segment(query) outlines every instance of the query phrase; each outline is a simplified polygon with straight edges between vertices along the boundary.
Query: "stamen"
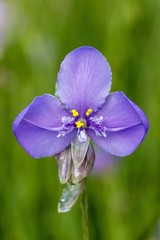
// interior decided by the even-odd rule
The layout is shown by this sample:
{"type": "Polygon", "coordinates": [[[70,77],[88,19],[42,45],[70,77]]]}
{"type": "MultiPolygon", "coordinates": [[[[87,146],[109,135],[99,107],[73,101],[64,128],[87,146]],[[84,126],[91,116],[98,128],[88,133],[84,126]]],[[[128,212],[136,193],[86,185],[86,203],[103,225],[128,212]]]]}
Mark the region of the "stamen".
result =
{"type": "Polygon", "coordinates": [[[93,111],[91,108],[87,110],[86,115],[87,116],[89,116],[93,111]]]}
{"type": "Polygon", "coordinates": [[[84,123],[80,121],[76,121],[78,122],[75,122],[77,128],[80,128],[84,126],[84,123]]]}
{"type": "Polygon", "coordinates": [[[74,109],[70,112],[72,112],[73,117],[75,117],[79,116],[79,113],[74,109]]]}
{"type": "Polygon", "coordinates": [[[89,125],[89,129],[90,128],[95,131],[96,135],[101,137],[105,137],[106,139],[107,135],[107,129],[103,124],[102,122],[103,118],[102,116],[93,116],[95,117],[90,117],[88,121],[89,125]]]}
{"type": "Polygon", "coordinates": [[[75,118],[71,117],[68,117],[64,116],[62,118],[62,126],[60,128],[59,132],[57,136],[57,138],[62,137],[71,132],[73,132],[71,131],[75,128],[75,124],[74,121],[75,123],[75,118]]]}

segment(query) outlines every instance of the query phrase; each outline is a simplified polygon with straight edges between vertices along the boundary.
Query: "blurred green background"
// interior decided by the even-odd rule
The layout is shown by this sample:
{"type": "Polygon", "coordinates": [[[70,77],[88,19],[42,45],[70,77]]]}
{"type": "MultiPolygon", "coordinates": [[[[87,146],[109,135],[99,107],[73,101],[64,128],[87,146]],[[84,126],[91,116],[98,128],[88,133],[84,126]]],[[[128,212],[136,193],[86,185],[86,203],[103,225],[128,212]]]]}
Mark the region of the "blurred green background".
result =
{"type": "Polygon", "coordinates": [[[144,110],[150,121],[150,130],[145,140],[132,155],[120,160],[104,172],[88,177],[88,193],[91,236],[91,240],[155,240],[160,239],[160,137],[159,129],[160,119],[160,6],[159,0],[125,0],[121,1],[115,0],[89,0],[85,1],[79,0],[4,0],[0,0],[0,240],[82,240],[80,199],[69,213],[57,214],[57,204],[59,200],[62,188],[59,182],[55,161],[53,157],[39,160],[32,159],[21,147],[14,137],[11,129],[13,120],[20,111],[32,101],[35,96],[47,93],[54,93],[56,78],[60,64],[66,54],[75,48],[84,45],[89,45],[95,47],[105,55],[111,66],[113,74],[112,91],[121,90],[144,110]]]}

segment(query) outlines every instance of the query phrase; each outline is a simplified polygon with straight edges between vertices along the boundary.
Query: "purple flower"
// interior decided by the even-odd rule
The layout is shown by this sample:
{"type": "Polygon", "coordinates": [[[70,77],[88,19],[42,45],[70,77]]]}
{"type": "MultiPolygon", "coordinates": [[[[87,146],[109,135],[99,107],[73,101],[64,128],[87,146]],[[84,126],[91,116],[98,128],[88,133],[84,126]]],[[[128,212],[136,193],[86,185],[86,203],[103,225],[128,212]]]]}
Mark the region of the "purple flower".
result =
{"type": "MultiPolygon", "coordinates": [[[[90,140],[105,152],[118,156],[127,156],[133,152],[143,140],[148,130],[149,125],[146,117],[142,110],[135,104],[122,92],[114,92],[109,94],[111,86],[111,81],[112,75],[110,67],[104,56],[98,51],[91,47],[80,47],[67,55],[61,65],[57,80],[57,84],[56,97],[49,94],[36,97],[29,106],[28,106],[18,115],[13,124],[13,131],[18,141],[21,145],[32,157],[37,158],[46,157],[56,155],[59,166],[62,170],[60,172],[62,183],[67,182],[71,175],[77,174],[76,169],[78,169],[78,174],[83,171],[83,177],[88,174],[92,167],[94,162],[95,155],[93,146],[90,142],[90,140]]],[[[79,180],[83,179],[80,176],[79,180]]]]}

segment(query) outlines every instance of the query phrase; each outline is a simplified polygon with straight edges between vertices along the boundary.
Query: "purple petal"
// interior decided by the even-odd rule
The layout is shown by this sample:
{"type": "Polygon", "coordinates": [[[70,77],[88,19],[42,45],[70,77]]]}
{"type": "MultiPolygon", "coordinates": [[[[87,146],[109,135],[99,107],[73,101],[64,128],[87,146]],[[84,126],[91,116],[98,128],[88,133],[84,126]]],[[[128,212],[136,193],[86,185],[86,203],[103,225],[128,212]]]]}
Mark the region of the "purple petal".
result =
{"type": "Polygon", "coordinates": [[[69,145],[76,135],[76,131],[72,131],[71,133],[67,134],[63,137],[57,138],[58,133],[57,129],[62,125],[61,120],[63,116],[68,116],[69,114],[65,109],[63,105],[56,98],[51,95],[46,94],[40,97],[36,97],[31,104],[20,113],[15,120],[13,124],[13,131],[18,141],[21,145],[32,157],[37,158],[51,156],[55,155],[62,151],[69,145]]]}
{"type": "Polygon", "coordinates": [[[98,115],[103,117],[103,123],[109,132],[110,131],[122,130],[129,127],[134,126],[142,122],[139,115],[133,106],[130,102],[130,101],[127,97],[123,92],[115,92],[110,94],[109,94],[107,98],[105,103],[99,111],[93,115],[93,117],[98,115]]]}
{"type": "Polygon", "coordinates": [[[113,155],[120,156],[126,156],[130,154],[136,149],[143,139],[145,132],[144,126],[141,124],[140,124],[133,127],[118,131],[112,132],[108,132],[106,138],[102,137],[96,136],[93,130],[89,130],[88,133],[88,134],[95,144],[100,147],[105,151],[113,155]]]}
{"type": "Polygon", "coordinates": [[[148,131],[149,127],[149,122],[146,116],[142,110],[133,102],[130,100],[131,103],[137,112],[145,128],[145,133],[144,137],[145,137],[148,131]]]}
{"type": "Polygon", "coordinates": [[[91,108],[95,111],[104,103],[105,99],[109,92],[111,85],[111,76],[112,76],[110,67],[104,56],[97,50],[93,48],[89,47],[82,47],[77,49],[76,49],[67,55],[61,65],[60,70],[58,74],[58,86],[57,93],[62,101],[67,107],[71,109],[75,109],[79,112],[81,117],[83,117],[86,111],[91,108]]]}
{"type": "Polygon", "coordinates": [[[52,130],[62,125],[62,117],[72,117],[72,115],[67,111],[62,103],[55,97],[49,94],[44,94],[46,95],[35,97],[35,98],[29,106],[26,111],[24,116],[25,120],[35,125],[45,129],[52,130]]]}
{"type": "Polygon", "coordinates": [[[94,146],[95,154],[95,161],[94,166],[92,171],[95,173],[97,173],[105,171],[114,164],[117,158],[117,157],[114,156],[108,153],[100,148],[96,146],[94,146]]]}
{"type": "Polygon", "coordinates": [[[109,95],[106,99],[106,101],[102,108],[94,115],[102,116],[103,120],[102,124],[107,128],[107,134],[106,138],[97,136],[93,130],[87,130],[88,134],[93,141],[97,145],[107,152],[113,155],[121,156],[125,156],[130,154],[136,149],[143,139],[149,126],[145,123],[147,122],[143,120],[145,115],[139,108],[135,107],[125,95],[121,92],[116,92],[109,95]],[[143,115],[143,119],[142,118],[143,115]]]}

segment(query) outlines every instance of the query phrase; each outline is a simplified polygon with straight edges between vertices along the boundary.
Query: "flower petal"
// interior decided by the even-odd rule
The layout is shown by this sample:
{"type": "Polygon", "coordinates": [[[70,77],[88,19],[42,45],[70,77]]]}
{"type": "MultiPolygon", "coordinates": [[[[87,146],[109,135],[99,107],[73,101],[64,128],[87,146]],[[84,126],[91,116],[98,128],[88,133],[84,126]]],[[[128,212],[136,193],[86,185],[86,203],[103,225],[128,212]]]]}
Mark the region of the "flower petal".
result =
{"type": "Polygon", "coordinates": [[[64,150],[74,139],[76,135],[76,130],[69,133],[62,137],[57,138],[58,132],[56,130],[60,128],[61,121],[63,114],[68,116],[69,114],[65,109],[63,105],[56,98],[51,95],[45,95],[40,97],[36,97],[31,104],[27,107],[18,115],[13,124],[13,131],[17,139],[20,144],[32,157],[37,158],[51,156],[55,155],[64,150]]]}
{"type": "Polygon", "coordinates": [[[33,124],[42,128],[50,130],[55,130],[53,129],[57,128],[62,125],[62,117],[72,117],[72,115],[67,111],[62,103],[55,97],[49,94],[44,94],[44,95],[36,97],[34,99],[30,105],[23,111],[25,112],[20,113],[18,116],[19,119],[22,119],[22,117],[27,121],[33,124]],[[23,113],[24,116],[22,116],[22,113],[23,113]]]}
{"type": "Polygon", "coordinates": [[[148,131],[149,127],[149,122],[146,116],[142,110],[133,102],[130,100],[131,103],[137,112],[143,124],[145,129],[145,133],[144,137],[145,137],[148,131]]]}
{"type": "Polygon", "coordinates": [[[116,92],[109,95],[106,99],[106,101],[102,108],[96,113],[94,115],[102,116],[103,120],[102,124],[107,128],[107,133],[106,138],[97,136],[94,131],[89,129],[87,132],[90,137],[93,141],[97,145],[107,152],[113,155],[121,156],[125,156],[130,154],[136,149],[143,139],[148,129],[148,123],[147,119],[142,111],[138,106],[134,104],[126,97],[124,93],[120,92],[116,92]]]}
{"type": "Polygon", "coordinates": [[[70,109],[76,109],[79,113],[82,118],[86,111],[91,108],[95,111],[104,103],[105,99],[109,92],[111,85],[111,78],[112,76],[110,67],[104,56],[97,50],[91,47],[81,47],[76,49],[67,55],[61,65],[60,70],[58,74],[58,87],[56,91],[60,98],[63,103],[70,109]]]}
{"type": "Polygon", "coordinates": [[[71,142],[75,137],[76,133],[75,131],[65,135],[66,136],[57,138],[57,132],[55,131],[46,130],[42,128],[35,126],[30,123],[29,123],[24,120],[22,120],[15,130],[14,128],[14,133],[17,139],[20,144],[32,157],[37,158],[52,156],[57,154],[66,149],[66,148],[71,142]]]}
{"type": "Polygon", "coordinates": [[[143,139],[145,132],[144,126],[141,124],[134,126],[126,129],[113,132],[111,131],[107,133],[107,137],[106,138],[98,136],[97,137],[95,133],[93,130],[89,130],[88,133],[88,134],[95,144],[100,147],[105,151],[113,155],[120,156],[126,156],[130,154],[136,149],[143,139]]]}
{"type": "Polygon", "coordinates": [[[130,101],[127,97],[123,92],[116,92],[109,94],[108,97],[107,96],[105,103],[99,111],[92,116],[93,117],[99,115],[97,116],[102,116],[103,118],[102,124],[106,127],[108,131],[111,131],[122,130],[129,127],[134,126],[142,122],[139,114],[133,106],[130,101]]]}

